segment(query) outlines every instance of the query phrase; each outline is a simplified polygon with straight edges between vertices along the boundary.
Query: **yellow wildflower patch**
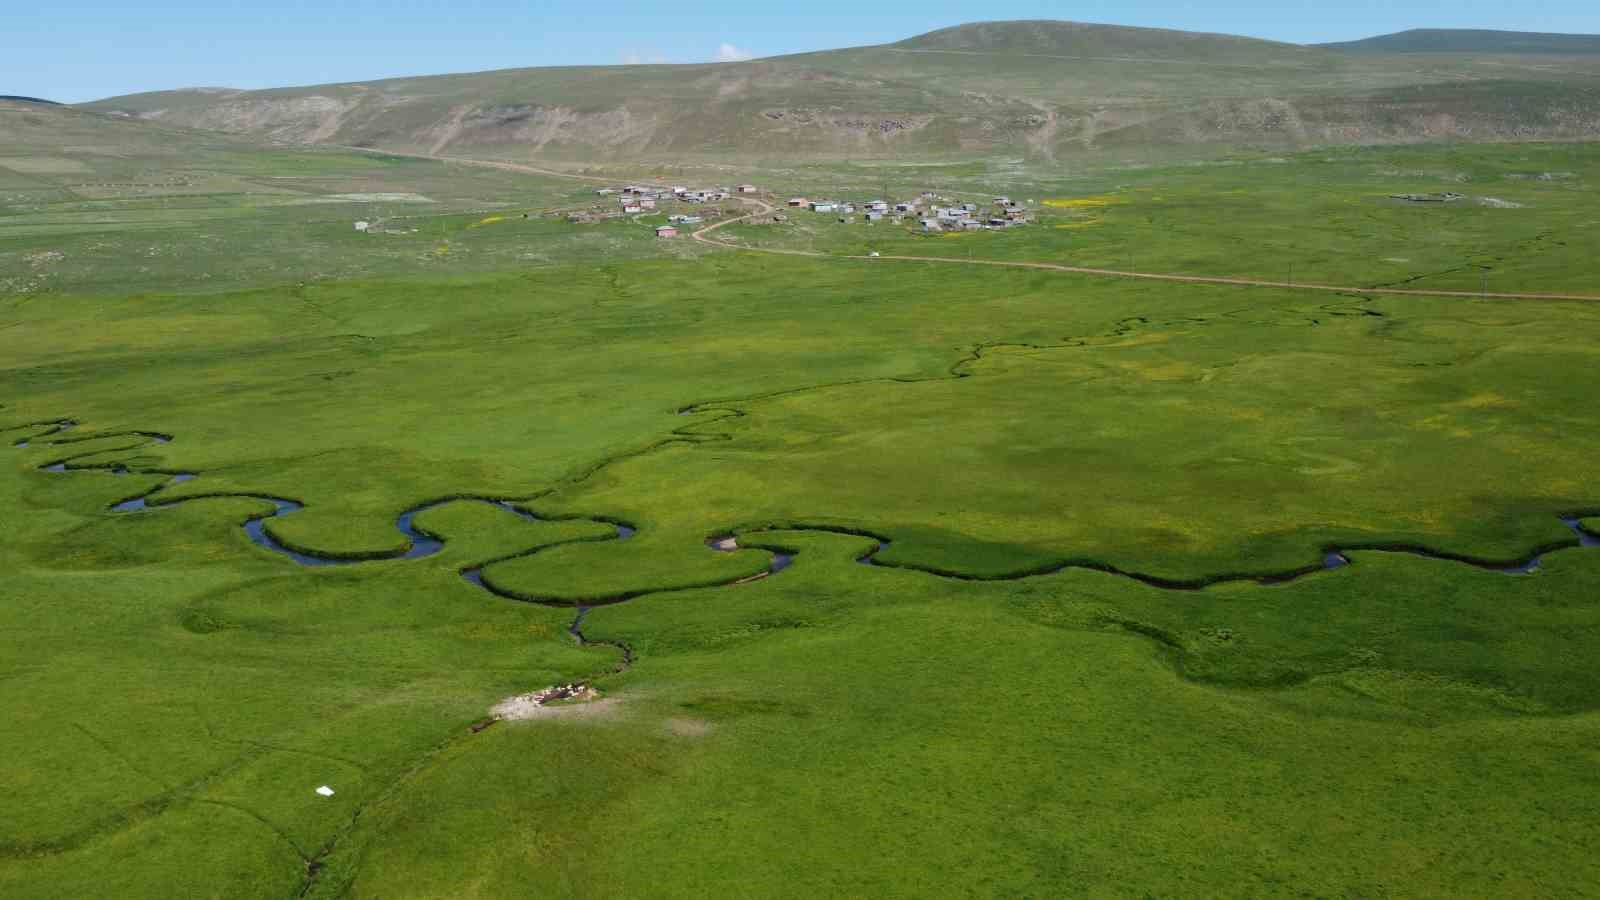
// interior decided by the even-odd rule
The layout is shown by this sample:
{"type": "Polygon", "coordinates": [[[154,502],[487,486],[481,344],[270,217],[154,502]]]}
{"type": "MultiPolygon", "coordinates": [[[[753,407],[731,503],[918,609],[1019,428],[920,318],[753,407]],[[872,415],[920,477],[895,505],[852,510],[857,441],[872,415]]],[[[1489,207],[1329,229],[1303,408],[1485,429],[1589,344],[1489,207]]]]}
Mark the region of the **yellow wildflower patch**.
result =
{"type": "Polygon", "coordinates": [[[1073,198],[1048,198],[1043,201],[1044,206],[1059,209],[1082,209],[1097,208],[1126,203],[1126,198],[1114,195],[1102,195],[1089,197],[1073,198]]]}
{"type": "Polygon", "coordinates": [[[1477,409],[1486,408],[1506,408],[1518,406],[1516,402],[1495,392],[1482,392],[1460,401],[1456,405],[1477,409]]]}
{"type": "Polygon", "coordinates": [[[480,220],[468,226],[469,229],[475,228],[503,221],[505,217],[500,215],[491,215],[480,220]]]}

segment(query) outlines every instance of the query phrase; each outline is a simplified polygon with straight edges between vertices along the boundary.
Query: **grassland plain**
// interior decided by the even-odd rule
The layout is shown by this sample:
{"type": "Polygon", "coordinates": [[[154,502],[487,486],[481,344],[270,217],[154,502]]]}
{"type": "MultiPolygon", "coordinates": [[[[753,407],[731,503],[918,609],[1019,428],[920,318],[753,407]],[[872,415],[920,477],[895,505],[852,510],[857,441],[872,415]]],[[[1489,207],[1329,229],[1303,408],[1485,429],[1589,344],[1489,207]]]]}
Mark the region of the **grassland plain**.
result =
{"type": "MultiPolygon", "coordinates": [[[[1038,226],[995,232],[923,234],[920,228],[838,223],[836,215],[793,213],[790,225],[740,224],[719,230],[718,236],[751,246],[812,250],[841,255],[887,254],[1064,263],[1099,268],[1363,286],[1396,286],[1473,291],[1515,285],[1521,291],[1592,292],[1594,282],[1584,257],[1593,251],[1600,222],[1593,209],[1594,186],[1600,178],[1600,155],[1592,144],[1517,144],[1478,147],[1325,149],[1289,157],[1260,154],[1207,163],[1087,172],[1069,180],[1018,179],[1004,189],[1014,200],[1030,202],[1038,226]],[[1447,192],[1462,195],[1452,202],[1411,202],[1392,195],[1441,195],[1447,192]]],[[[978,188],[931,172],[928,188],[987,206],[992,198],[978,188]]]]}
{"type": "MultiPolygon", "coordinates": [[[[144,290],[205,292],[384,275],[459,275],[551,264],[624,259],[663,253],[650,228],[666,215],[637,221],[620,220],[578,229],[545,214],[592,203],[592,185],[578,181],[434,160],[332,148],[263,146],[220,135],[130,121],[69,109],[0,102],[0,297],[52,293],[124,295],[144,290]],[[369,234],[354,230],[357,220],[375,225],[369,234]]],[[[697,251],[685,242],[675,248],[689,255],[697,251]]]]}
{"type": "MultiPolygon", "coordinates": [[[[706,251],[691,257],[534,265],[507,272],[319,281],[231,292],[35,293],[0,301],[0,425],[11,448],[0,470],[0,674],[8,816],[0,824],[0,893],[8,895],[554,896],[829,893],[1586,896],[1600,885],[1596,767],[1600,562],[1557,518],[1596,513],[1600,426],[1587,382],[1600,336],[1600,306],[1568,302],[1317,295],[939,265],[706,251]],[[217,492],[289,497],[307,505],[265,526],[286,542],[337,556],[404,549],[395,516],[426,501],[462,495],[510,498],[557,521],[532,522],[484,503],[443,504],[417,517],[444,547],[428,558],[309,569],[247,542],[238,524],[269,504],[217,492]],[[1073,560],[1182,580],[1306,567],[1332,544],[1353,564],[1274,586],[1243,582],[1172,591],[1099,570],[1010,578],[1073,560]],[[589,678],[609,703],[472,732],[500,697],[589,678]],[[574,609],[499,599],[460,577],[463,569],[544,546],[483,571],[496,585],[557,601],[658,590],[587,614],[573,642],[574,609]],[[1537,572],[1516,576],[1376,545],[1511,562],[1545,550],[1537,572]],[[760,573],[765,546],[796,553],[782,574],[731,587],[660,590],[760,573]],[[133,515],[106,507],[165,481],[159,472],[199,472],[133,515]],[[74,465],[126,465],[132,473],[40,471],[70,455],[74,465]],[[732,531],[747,550],[716,554],[703,541],[732,531]],[[597,518],[638,527],[621,542],[597,518]]],[[[1577,248],[1499,288],[1580,287],[1596,241],[1578,211],[1592,200],[1586,150],[1495,148],[1437,155],[1385,150],[1374,168],[1527,173],[1526,208],[1577,248]]],[[[1243,246],[1289,215],[1288,186],[1329,164],[1302,157],[1283,163],[1137,173],[1185,194],[1177,224],[1203,215],[1202,193],[1260,188],[1267,200],[1178,233],[1227,233],[1243,246]]],[[[1438,219],[1389,219],[1399,258],[1433,245],[1438,219]]],[[[1348,165],[1332,180],[1364,195],[1389,177],[1348,165]]],[[[1116,186],[1087,185],[1043,197],[1100,198],[1116,186]]],[[[1039,229],[990,235],[992,251],[1039,229]]]]}

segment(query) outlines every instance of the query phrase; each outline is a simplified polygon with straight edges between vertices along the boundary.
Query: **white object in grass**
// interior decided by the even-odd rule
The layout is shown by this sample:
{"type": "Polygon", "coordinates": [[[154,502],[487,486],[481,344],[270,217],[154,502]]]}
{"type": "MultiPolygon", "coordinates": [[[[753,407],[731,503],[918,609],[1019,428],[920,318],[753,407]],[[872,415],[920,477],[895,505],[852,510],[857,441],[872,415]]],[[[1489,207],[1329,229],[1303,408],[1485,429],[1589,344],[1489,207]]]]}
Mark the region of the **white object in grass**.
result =
{"type": "Polygon", "coordinates": [[[319,795],[326,797],[332,797],[336,792],[330,787],[326,785],[322,785],[315,789],[315,792],[319,795]]]}

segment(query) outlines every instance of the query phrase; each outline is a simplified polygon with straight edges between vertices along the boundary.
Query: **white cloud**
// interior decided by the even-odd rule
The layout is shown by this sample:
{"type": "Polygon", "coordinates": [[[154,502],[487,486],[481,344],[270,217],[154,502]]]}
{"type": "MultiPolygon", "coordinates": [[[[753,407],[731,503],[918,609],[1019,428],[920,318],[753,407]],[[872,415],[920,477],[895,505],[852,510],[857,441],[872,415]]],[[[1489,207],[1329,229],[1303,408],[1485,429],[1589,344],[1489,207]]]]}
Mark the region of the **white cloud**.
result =
{"type": "Polygon", "coordinates": [[[753,59],[753,54],[730,43],[722,42],[719,47],[716,56],[716,62],[735,62],[753,59]]]}

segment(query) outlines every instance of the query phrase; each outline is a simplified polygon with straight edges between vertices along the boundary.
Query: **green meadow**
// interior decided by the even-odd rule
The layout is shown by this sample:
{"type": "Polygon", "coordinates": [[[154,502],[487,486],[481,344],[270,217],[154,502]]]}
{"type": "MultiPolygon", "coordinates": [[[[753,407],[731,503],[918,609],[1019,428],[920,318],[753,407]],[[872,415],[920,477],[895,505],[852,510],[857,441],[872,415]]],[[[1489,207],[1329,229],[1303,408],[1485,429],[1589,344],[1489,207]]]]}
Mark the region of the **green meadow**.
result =
{"type": "MultiPolygon", "coordinates": [[[[1188,164],[1095,170],[976,179],[929,173],[922,188],[980,206],[986,216],[997,193],[1028,205],[1035,224],[1006,231],[924,233],[909,216],[902,226],[865,223],[858,212],[847,225],[837,216],[793,211],[787,224],[743,224],[722,229],[717,236],[755,247],[810,250],[839,255],[889,254],[1043,262],[1110,269],[1369,287],[1396,286],[1445,290],[1594,293],[1588,261],[1600,223],[1588,198],[1600,170],[1600,159],[1587,144],[1510,144],[1462,147],[1328,148],[1291,157],[1258,153],[1188,164]],[[1393,195],[1441,195],[1449,191],[1461,197],[1448,203],[1396,200],[1393,195]]],[[[895,175],[902,195],[914,185],[895,175]]]]}
{"type": "MultiPolygon", "coordinates": [[[[373,201],[291,202],[232,196],[212,209],[123,210],[92,228],[64,209],[8,209],[0,240],[7,278],[30,253],[61,252],[52,282],[0,295],[0,735],[0,893],[7,897],[148,896],[474,897],[779,895],[1581,897],[1600,892],[1600,555],[1565,518],[1600,535],[1600,302],[1427,297],[1177,284],[945,263],[833,258],[864,253],[1068,262],[1154,271],[1308,280],[1466,289],[1593,293],[1600,153],[1578,144],[1354,150],[1115,171],[1028,170],[1039,221],[1020,230],[942,237],[805,215],[717,232],[752,247],[817,250],[822,256],[764,254],[653,239],[647,221],[580,225],[540,213],[593,199],[582,183],[330,150],[320,197],[382,190],[430,197],[411,234],[357,235],[347,221],[373,201]],[[282,545],[349,560],[404,553],[403,511],[444,544],[434,556],[306,567],[249,540],[240,525],[273,510],[267,496],[305,504],[263,526],[282,545]],[[599,693],[524,721],[489,718],[504,698],[578,681],[599,693]],[[218,246],[156,267],[129,248],[178,245],[203,226],[218,246]],[[129,514],[109,510],[177,474],[194,473],[129,514]],[[1421,205],[1387,195],[1447,190],[1465,199],[1421,205]],[[70,261],[104,241],[107,263],[70,261]],[[248,245],[277,222],[283,244],[248,245]]],[[[975,167],[928,188],[962,195],[1016,190],[975,167]]]]}

